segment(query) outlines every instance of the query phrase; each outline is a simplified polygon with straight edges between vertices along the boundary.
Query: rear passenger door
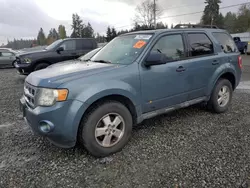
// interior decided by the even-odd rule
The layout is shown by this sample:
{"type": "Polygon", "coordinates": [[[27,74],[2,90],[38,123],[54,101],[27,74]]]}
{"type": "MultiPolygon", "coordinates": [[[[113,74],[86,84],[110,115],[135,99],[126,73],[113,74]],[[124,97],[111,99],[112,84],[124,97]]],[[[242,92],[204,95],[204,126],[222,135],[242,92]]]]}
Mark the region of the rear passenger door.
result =
{"type": "Polygon", "coordinates": [[[189,31],[191,32],[186,32],[186,37],[188,45],[189,53],[189,59],[190,63],[186,67],[190,74],[189,78],[188,79],[190,83],[192,83],[190,86],[189,100],[205,96],[209,83],[210,80],[214,72],[217,68],[221,62],[219,55],[215,52],[214,45],[212,41],[205,32],[195,32],[189,31]]]}
{"type": "Polygon", "coordinates": [[[89,52],[94,49],[94,47],[93,43],[91,39],[83,39],[81,40],[77,40],[77,52],[79,55],[80,56],[87,54],[89,52]]]}

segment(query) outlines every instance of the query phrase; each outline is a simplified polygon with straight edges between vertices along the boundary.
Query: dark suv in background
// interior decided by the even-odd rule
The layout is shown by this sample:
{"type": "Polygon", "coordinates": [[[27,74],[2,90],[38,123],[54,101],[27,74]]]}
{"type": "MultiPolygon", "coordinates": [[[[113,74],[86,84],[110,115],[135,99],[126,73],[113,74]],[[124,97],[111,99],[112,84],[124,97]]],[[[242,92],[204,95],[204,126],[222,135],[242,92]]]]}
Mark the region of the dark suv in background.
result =
{"type": "Polygon", "coordinates": [[[45,68],[52,64],[64,61],[69,60],[75,59],[87,53],[96,48],[97,48],[97,42],[92,38],[69,38],[67,39],[61,39],[56,41],[44,49],[42,50],[22,53],[17,56],[14,65],[20,74],[22,74],[26,75],[34,71],[40,70],[45,68]]]}

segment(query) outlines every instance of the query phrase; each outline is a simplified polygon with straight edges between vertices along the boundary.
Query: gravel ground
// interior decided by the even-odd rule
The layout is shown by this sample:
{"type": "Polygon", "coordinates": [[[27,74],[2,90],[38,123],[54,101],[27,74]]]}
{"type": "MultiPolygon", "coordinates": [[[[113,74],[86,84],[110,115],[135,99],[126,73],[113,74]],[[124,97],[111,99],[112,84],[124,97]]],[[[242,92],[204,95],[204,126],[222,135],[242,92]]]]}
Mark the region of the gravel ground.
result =
{"type": "Polygon", "coordinates": [[[117,187],[137,187],[141,188],[152,187],[228,187],[248,187],[245,183],[250,180],[250,118],[249,114],[250,106],[250,98],[247,92],[237,90],[234,95],[232,108],[226,113],[220,115],[208,113],[203,107],[191,107],[146,121],[136,127],[129,143],[121,152],[107,158],[97,159],[88,155],[82,148],[60,149],[50,144],[47,140],[34,135],[22,119],[18,107],[18,100],[22,94],[23,83],[24,77],[20,77],[13,69],[1,69],[0,74],[0,171],[0,187],[6,188],[11,187],[23,188],[42,187],[117,187]]]}

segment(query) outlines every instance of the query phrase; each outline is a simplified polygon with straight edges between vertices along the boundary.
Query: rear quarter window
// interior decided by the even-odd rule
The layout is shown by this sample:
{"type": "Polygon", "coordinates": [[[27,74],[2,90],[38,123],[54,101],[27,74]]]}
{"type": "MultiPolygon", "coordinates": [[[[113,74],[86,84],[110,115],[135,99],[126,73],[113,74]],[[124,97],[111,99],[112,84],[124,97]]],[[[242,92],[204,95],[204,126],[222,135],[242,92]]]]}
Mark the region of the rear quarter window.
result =
{"type": "Polygon", "coordinates": [[[220,32],[217,32],[213,33],[213,35],[218,42],[219,42],[221,46],[223,51],[226,53],[232,53],[237,52],[237,48],[234,41],[231,36],[230,36],[226,33],[220,32]]]}

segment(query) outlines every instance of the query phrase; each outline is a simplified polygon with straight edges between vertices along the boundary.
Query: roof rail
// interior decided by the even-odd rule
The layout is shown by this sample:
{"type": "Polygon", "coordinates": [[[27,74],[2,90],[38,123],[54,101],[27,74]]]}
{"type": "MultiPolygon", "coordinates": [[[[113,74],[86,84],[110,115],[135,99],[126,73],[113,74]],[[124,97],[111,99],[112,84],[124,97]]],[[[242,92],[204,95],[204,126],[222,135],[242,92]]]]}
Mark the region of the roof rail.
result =
{"type": "Polygon", "coordinates": [[[218,27],[214,25],[206,25],[192,24],[177,24],[174,28],[174,29],[189,28],[211,28],[218,29],[218,27]]]}

